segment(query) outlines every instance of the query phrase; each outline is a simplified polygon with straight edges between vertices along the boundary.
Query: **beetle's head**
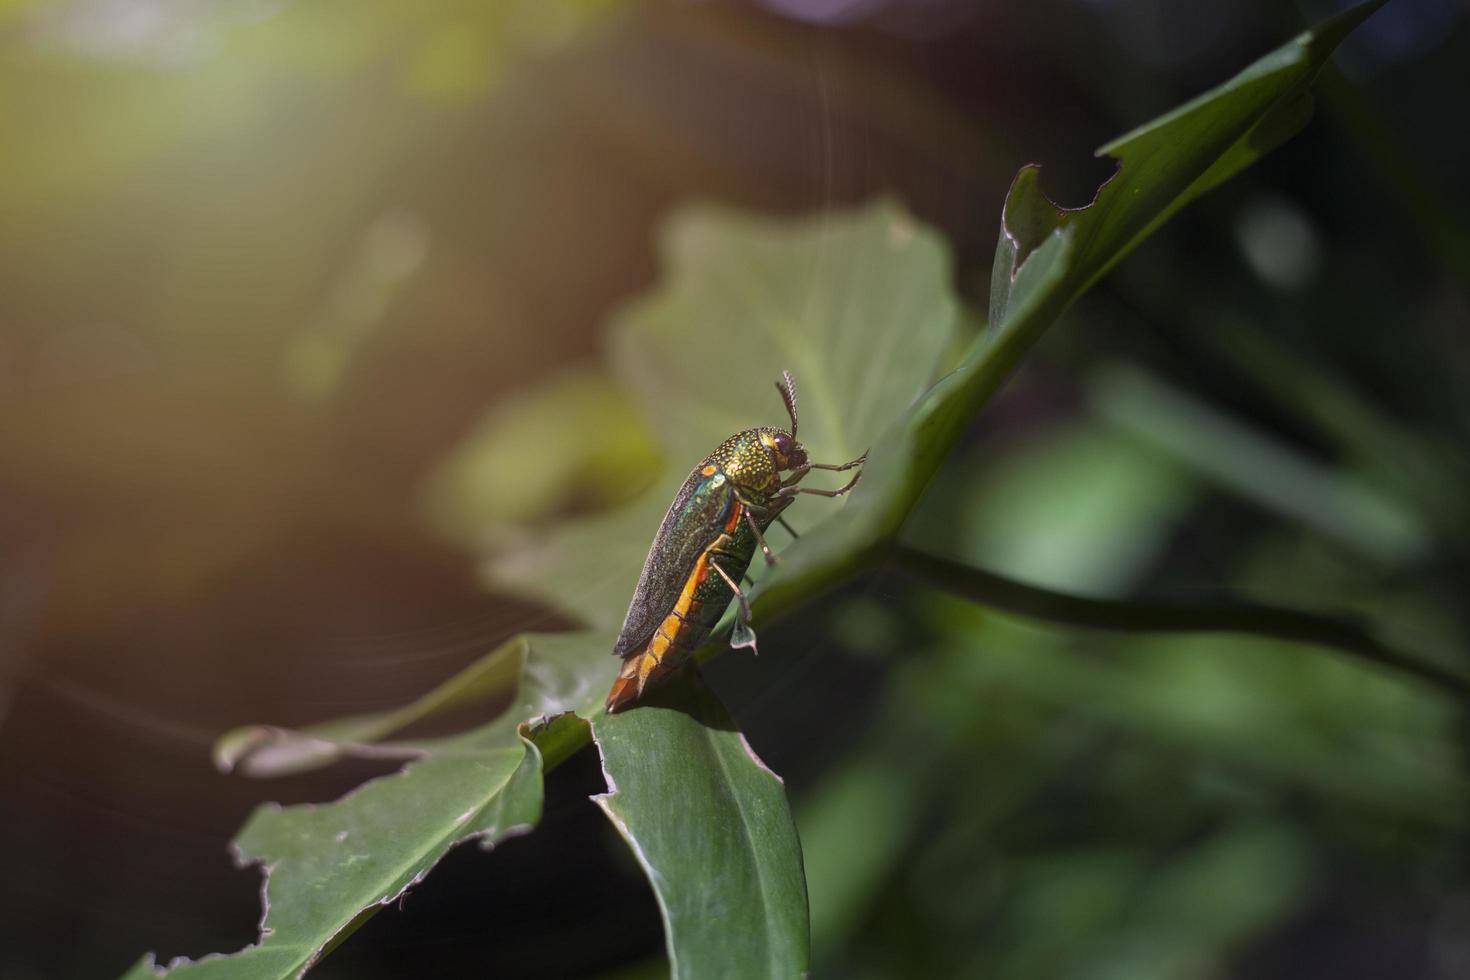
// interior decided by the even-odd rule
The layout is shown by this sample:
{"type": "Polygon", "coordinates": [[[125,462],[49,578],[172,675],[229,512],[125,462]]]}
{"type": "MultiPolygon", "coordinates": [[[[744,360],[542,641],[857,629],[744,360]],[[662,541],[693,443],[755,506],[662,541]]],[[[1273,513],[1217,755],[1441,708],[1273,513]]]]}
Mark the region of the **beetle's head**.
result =
{"type": "Polygon", "coordinates": [[[762,432],[761,440],[771,457],[775,469],[779,472],[790,470],[805,465],[808,457],[804,448],[791,433],[783,430],[771,429],[762,432]]]}
{"type": "Polygon", "coordinates": [[[796,438],[798,423],[797,403],[794,379],[789,371],[783,371],[782,378],[776,385],[790,418],[791,426],[789,431],[771,429],[763,433],[762,438],[778,472],[794,469],[807,464],[807,453],[796,438]]]}

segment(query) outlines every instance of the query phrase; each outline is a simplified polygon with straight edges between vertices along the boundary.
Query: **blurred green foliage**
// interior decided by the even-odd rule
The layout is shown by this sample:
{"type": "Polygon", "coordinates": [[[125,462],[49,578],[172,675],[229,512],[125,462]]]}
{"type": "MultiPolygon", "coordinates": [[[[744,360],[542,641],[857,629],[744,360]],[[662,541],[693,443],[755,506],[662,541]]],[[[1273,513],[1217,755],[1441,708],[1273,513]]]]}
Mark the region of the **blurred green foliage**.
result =
{"type": "Polygon", "coordinates": [[[646,490],[662,466],[658,450],[627,392],[594,367],[572,368],[498,404],[426,481],[422,504],[427,521],[448,538],[470,543],[496,528],[527,527],[550,518],[586,510],[610,510],[635,498],[646,490]]]}
{"type": "Polygon", "coordinates": [[[1128,595],[1136,588],[1142,572],[1155,562],[1160,548],[1199,497],[1198,480],[1167,457],[1090,419],[1030,432],[996,459],[959,459],[944,470],[926,505],[905,528],[905,538],[925,550],[958,558],[1041,586],[1094,595],[1128,595]]]}

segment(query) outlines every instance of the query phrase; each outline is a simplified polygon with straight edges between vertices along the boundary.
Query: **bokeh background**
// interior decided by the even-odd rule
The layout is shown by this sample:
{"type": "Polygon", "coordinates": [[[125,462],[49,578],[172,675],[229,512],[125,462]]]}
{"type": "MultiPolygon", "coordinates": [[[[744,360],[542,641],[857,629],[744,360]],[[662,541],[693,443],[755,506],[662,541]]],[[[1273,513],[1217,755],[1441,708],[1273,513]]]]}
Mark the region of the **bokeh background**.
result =
{"type": "MultiPolygon", "coordinates": [[[[0,976],[112,976],[151,948],[165,958],[235,949],[254,939],[259,876],[232,868],[225,843],[260,799],[329,800],[376,771],[361,766],[266,784],[216,774],[207,753],[220,731],[253,721],[295,725],[406,702],[520,629],[554,627],[555,614],[484,590],[475,562],[560,517],[626,500],[663,464],[597,366],[606,318],[655,281],[658,224],[681,203],[712,200],[767,213],[808,214],[891,195],[948,238],[959,292],[982,311],[1001,202],[1016,168],[1040,160],[1054,198],[1081,205],[1110,170],[1092,148],[1230,76],[1334,5],[1150,0],[771,0],[735,2],[276,0],[11,0],[0,7],[0,671],[0,976]]],[[[1454,699],[1317,649],[1216,636],[1136,637],[1042,628],[939,597],[897,574],[876,574],[761,635],[774,656],[721,659],[709,673],[754,745],[788,783],[806,848],[819,976],[1447,978],[1470,975],[1466,723],[1454,699]]],[[[908,539],[1036,584],[1100,597],[1239,598],[1362,612],[1382,633],[1443,662],[1464,665],[1470,585],[1470,232],[1467,8],[1450,0],[1395,0],[1351,39],[1321,84],[1318,116],[1304,134],[1173,221],[1068,315],[968,438],[912,519],[908,539]]],[[[658,976],[662,939],[651,892],[588,796],[602,783],[586,752],[551,776],[542,828],[489,854],[463,848],[314,972],[315,976],[658,976]]]]}

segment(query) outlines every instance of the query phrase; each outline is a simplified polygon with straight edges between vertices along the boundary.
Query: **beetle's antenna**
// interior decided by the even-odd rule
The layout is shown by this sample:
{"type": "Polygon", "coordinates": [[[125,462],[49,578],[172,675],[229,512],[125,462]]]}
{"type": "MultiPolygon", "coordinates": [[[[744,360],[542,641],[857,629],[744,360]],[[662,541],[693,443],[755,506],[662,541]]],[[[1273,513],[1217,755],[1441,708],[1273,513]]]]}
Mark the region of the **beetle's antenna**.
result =
{"type": "Polygon", "coordinates": [[[796,437],[798,417],[796,399],[796,393],[794,380],[789,370],[783,370],[782,375],[783,380],[775,383],[784,403],[791,421],[791,436],[796,437]]]}

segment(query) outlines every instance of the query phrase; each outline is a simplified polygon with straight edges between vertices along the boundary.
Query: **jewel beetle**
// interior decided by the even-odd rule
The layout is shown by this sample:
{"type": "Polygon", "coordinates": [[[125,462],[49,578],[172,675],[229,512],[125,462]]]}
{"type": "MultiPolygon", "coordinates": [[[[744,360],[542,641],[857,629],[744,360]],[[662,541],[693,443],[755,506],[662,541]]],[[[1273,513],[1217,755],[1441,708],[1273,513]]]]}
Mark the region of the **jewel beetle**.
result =
{"type": "Polygon", "coordinates": [[[795,383],[788,370],[776,384],[790,419],[790,431],[768,426],[748,429],[729,437],[694,468],[677,493],[654,538],[613,651],[624,662],[605,702],[610,714],[635,704],[647,686],[672,673],[705,639],[733,598],[740,604],[729,645],[756,649],[748,599],[739,585],[758,547],[770,565],[776,562],[763,533],[777,520],[790,531],[781,514],[800,492],[838,498],[854,488],[862,470],[839,489],[823,490],[798,485],[813,470],[845,471],[861,466],[866,456],[841,464],[812,463],[796,437],[798,421],[795,383]]]}

